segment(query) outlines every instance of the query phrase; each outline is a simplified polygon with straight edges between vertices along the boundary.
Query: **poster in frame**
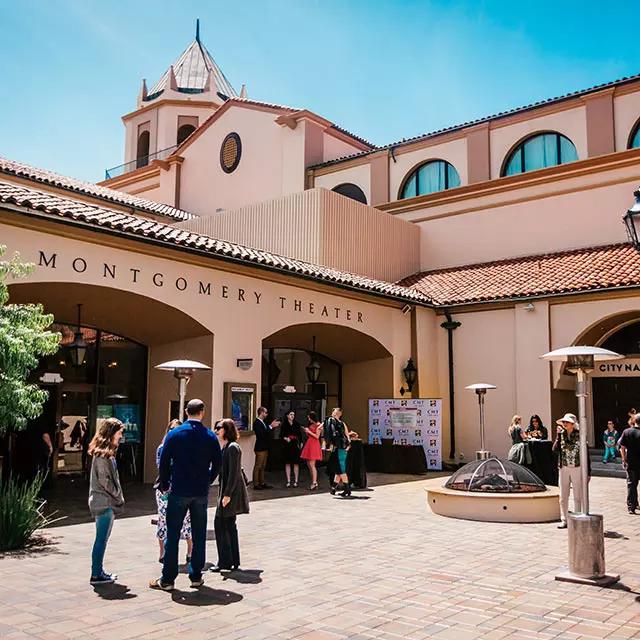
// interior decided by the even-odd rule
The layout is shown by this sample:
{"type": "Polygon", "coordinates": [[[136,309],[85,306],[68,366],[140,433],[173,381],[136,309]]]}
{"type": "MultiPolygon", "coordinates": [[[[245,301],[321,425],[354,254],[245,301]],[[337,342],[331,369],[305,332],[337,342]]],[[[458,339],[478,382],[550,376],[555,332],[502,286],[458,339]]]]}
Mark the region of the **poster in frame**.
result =
{"type": "Polygon", "coordinates": [[[246,383],[224,382],[224,417],[233,419],[240,433],[249,433],[255,416],[256,408],[256,395],[257,385],[253,383],[246,383]]]}

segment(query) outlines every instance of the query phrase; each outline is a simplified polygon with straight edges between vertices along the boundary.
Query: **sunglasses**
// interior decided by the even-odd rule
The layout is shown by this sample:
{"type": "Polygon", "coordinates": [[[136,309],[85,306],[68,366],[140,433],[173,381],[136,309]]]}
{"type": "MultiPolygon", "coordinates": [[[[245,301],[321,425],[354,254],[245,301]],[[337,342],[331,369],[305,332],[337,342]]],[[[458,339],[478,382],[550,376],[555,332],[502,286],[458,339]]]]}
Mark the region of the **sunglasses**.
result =
{"type": "Polygon", "coordinates": [[[219,427],[215,427],[214,430],[215,432],[223,430],[223,427],[217,426],[219,427]]]}

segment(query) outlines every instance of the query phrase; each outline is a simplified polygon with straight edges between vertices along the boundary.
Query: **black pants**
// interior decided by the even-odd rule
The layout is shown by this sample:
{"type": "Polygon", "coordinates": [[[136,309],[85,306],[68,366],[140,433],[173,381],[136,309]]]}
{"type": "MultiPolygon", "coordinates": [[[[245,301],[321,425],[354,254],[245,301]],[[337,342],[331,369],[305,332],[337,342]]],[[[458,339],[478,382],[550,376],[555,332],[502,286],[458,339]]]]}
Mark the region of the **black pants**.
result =
{"type": "Polygon", "coordinates": [[[218,556],[218,567],[225,569],[230,569],[233,567],[239,567],[240,563],[239,544],[236,522],[236,516],[230,517],[224,517],[216,516],[214,519],[214,526],[218,556]]]}
{"type": "Polygon", "coordinates": [[[627,468],[627,503],[628,509],[638,509],[638,484],[640,477],[640,472],[636,469],[627,468]]]}

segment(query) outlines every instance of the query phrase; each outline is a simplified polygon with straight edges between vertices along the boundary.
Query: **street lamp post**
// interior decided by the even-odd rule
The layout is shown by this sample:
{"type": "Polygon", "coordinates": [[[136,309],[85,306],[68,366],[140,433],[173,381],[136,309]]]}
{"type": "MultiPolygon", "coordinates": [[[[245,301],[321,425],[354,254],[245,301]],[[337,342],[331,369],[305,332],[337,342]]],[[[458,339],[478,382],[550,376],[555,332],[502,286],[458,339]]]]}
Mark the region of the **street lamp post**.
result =
{"type": "Polygon", "coordinates": [[[579,440],[582,498],[582,514],[568,513],[569,571],[555,577],[559,580],[604,586],[618,581],[620,576],[609,576],[605,574],[603,517],[599,514],[591,514],[589,507],[588,445],[587,438],[587,410],[586,406],[588,373],[594,369],[595,362],[623,358],[620,354],[602,348],[586,346],[574,346],[555,350],[540,357],[544,360],[566,362],[568,371],[576,374],[576,396],[578,400],[579,440]]]}
{"type": "Polygon", "coordinates": [[[466,389],[475,391],[478,397],[480,420],[480,427],[481,449],[480,451],[476,451],[476,460],[485,460],[491,458],[492,456],[491,452],[485,449],[484,415],[484,403],[487,390],[498,388],[494,385],[483,383],[475,383],[464,388],[466,389]]]}
{"type": "Polygon", "coordinates": [[[179,420],[183,420],[186,400],[186,391],[188,383],[196,370],[210,370],[209,366],[195,361],[187,360],[176,360],[166,362],[156,366],[156,369],[164,371],[173,371],[174,377],[178,379],[179,383],[179,412],[178,416],[179,420]]]}

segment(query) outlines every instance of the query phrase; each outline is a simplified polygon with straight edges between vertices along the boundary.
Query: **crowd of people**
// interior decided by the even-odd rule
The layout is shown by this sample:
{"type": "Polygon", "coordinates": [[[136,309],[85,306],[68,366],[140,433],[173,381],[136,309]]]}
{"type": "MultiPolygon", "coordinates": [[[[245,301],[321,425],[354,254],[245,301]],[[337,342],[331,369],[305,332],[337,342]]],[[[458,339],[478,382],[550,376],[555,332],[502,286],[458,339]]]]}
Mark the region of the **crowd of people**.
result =
{"type": "MultiPolygon", "coordinates": [[[[589,458],[584,463],[580,456],[580,431],[577,417],[571,413],[567,413],[557,421],[557,432],[551,449],[557,456],[558,464],[561,519],[558,528],[567,528],[567,519],[570,493],[573,492],[574,510],[579,513],[582,509],[581,463],[588,465],[588,476],[591,477],[591,462],[589,458]]],[[[640,415],[633,409],[629,414],[628,428],[619,436],[614,420],[609,420],[603,435],[604,455],[603,462],[615,460],[619,450],[627,478],[627,506],[629,514],[634,514],[638,508],[638,483],[640,479],[640,415]]],[[[529,440],[548,440],[548,431],[538,415],[532,415],[527,427],[523,429],[521,416],[514,415],[508,429],[512,444],[508,456],[510,460],[523,464],[531,463],[530,451],[526,445],[529,440]]]]}
{"type": "MultiPolygon", "coordinates": [[[[209,488],[219,477],[219,492],[214,522],[218,561],[208,571],[217,572],[237,570],[241,565],[236,517],[250,512],[247,483],[242,467],[242,451],[237,441],[240,434],[233,419],[218,420],[211,431],[204,425],[205,405],[201,400],[193,399],[186,406],[187,421],[173,420],[168,426],[156,453],[158,476],[155,486],[157,509],[157,536],[162,574],[150,582],[150,588],[168,591],[173,590],[179,571],[179,540],[184,539],[188,545],[186,558],[191,588],[200,588],[204,583],[203,574],[206,556],[207,514],[209,488]]],[[[287,487],[298,486],[300,460],[306,460],[312,479],[310,490],[318,487],[316,462],[322,459],[323,448],[333,452],[336,462],[336,469],[331,490],[332,495],[342,489],[342,496],[348,497],[351,492],[346,471],[346,458],[350,443],[350,432],[343,421],[341,409],[335,407],[330,418],[320,424],[314,412],[309,412],[306,426],[302,429],[291,410],[282,421],[266,422],[267,410],[260,406],[254,426],[256,459],[253,475],[254,490],[270,488],[264,481],[264,472],[271,443],[272,430],[283,424],[280,436],[285,445],[287,487]],[[307,441],[302,446],[303,432],[307,441]]],[[[125,502],[116,462],[116,453],[124,431],[124,424],[113,417],[101,423],[88,448],[92,460],[89,493],[89,508],[96,521],[96,534],[92,551],[90,584],[96,586],[114,583],[118,575],[104,571],[103,563],[107,545],[116,515],[123,510],[125,502]]]]}

